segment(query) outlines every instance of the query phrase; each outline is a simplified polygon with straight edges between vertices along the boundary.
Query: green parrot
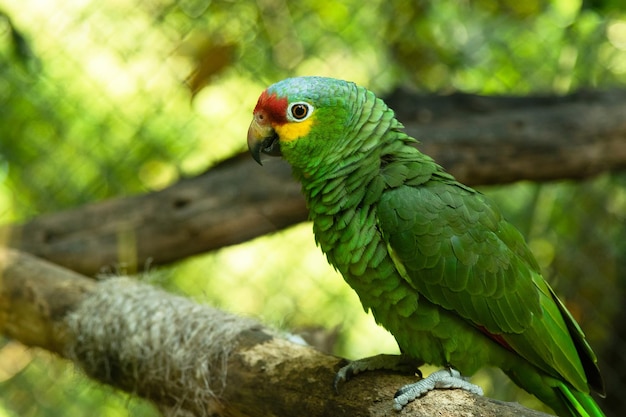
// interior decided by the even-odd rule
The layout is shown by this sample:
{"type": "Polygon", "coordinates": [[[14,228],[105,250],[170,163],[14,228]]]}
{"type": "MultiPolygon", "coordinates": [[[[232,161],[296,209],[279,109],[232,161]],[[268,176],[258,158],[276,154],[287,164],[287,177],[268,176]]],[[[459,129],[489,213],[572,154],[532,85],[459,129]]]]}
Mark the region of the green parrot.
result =
{"type": "Polygon", "coordinates": [[[339,371],[336,383],[362,370],[397,365],[407,358],[417,364],[428,363],[445,368],[399,390],[394,399],[397,410],[429,390],[437,388],[462,388],[481,395],[483,390],[464,379],[485,365],[500,367],[516,384],[533,394],[561,416],[603,416],[602,411],[590,395],[591,390],[604,396],[604,387],[595,356],[578,324],[541,275],[541,270],[519,231],[504,219],[498,209],[487,197],[457,181],[431,158],[417,151],[416,140],[408,136],[390,108],[370,91],[351,82],[321,77],[296,77],[277,82],[262,93],[253,112],[253,120],[248,131],[248,145],[254,159],[261,164],[261,153],[283,157],[289,164],[305,195],[317,244],[358,295],[365,310],[371,310],[377,322],[393,334],[402,352],[395,364],[387,355],[354,361],[339,371]]]}

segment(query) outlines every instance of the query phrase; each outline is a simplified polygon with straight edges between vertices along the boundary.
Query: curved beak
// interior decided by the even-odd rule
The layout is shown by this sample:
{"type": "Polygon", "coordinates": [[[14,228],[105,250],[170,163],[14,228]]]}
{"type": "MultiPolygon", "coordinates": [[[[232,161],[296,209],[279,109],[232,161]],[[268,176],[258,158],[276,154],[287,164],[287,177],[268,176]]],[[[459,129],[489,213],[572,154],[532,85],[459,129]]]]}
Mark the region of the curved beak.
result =
{"type": "Polygon", "coordinates": [[[252,156],[256,162],[262,165],[261,158],[261,153],[267,154],[273,156],[279,156],[281,155],[279,139],[277,134],[270,124],[266,123],[260,123],[255,116],[249,127],[247,137],[248,148],[252,156]]]}

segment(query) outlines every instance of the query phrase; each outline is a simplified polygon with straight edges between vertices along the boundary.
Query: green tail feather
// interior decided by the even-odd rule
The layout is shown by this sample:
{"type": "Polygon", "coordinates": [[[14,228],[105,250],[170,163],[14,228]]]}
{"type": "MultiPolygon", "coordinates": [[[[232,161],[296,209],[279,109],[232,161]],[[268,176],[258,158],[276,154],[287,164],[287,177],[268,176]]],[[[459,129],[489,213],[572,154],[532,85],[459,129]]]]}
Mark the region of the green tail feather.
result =
{"type": "Polygon", "coordinates": [[[560,411],[556,410],[561,416],[566,417],[566,415],[561,413],[566,411],[568,412],[567,416],[576,417],[606,417],[593,398],[589,394],[571,389],[564,384],[560,384],[557,388],[564,407],[566,409],[560,411]]]}

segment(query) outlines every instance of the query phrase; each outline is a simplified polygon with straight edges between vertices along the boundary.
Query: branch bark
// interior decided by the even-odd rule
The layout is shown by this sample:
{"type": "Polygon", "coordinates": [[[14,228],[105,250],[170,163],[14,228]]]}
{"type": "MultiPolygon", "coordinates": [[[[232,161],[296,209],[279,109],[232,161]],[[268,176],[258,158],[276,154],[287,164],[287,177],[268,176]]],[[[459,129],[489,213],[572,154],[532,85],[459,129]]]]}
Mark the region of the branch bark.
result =
{"type": "MultiPolygon", "coordinates": [[[[339,395],[332,391],[333,376],[343,360],[290,341],[256,322],[203,306],[127,278],[113,278],[97,282],[29,255],[4,249],[0,253],[0,332],[31,346],[39,346],[72,360],[93,378],[153,401],[169,415],[220,416],[263,416],[270,415],[293,416],[396,416],[391,400],[397,387],[416,380],[412,377],[379,372],[361,374],[342,386],[339,395]]],[[[408,405],[401,414],[419,416],[460,416],[464,415],[511,416],[523,415],[541,417],[547,415],[513,404],[501,402],[455,390],[437,390],[408,405]]]]}
{"type": "MultiPolygon", "coordinates": [[[[291,179],[289,167],[279,159],[268,160],[263,168],[256,165],[247,154],[240,154],[198,177],[184,180],[162,191],[139,196],[110,200],[59,213],[43,215],[22,225],[9,225],[0,230],[8,246],[34,254],[87,275],[97,274],[102,268],[124,264],[133,272],[150,264],[165,264],[224,246],[239,243],[267,233],[276,231],[307,219],[307,212],[297,184],[291,179]]],[[[608,171],[624,169],[626,161],[626,91],[615,90],[603,92],[584,92],[562,97],[485,97],[463,94],[447,96],[420,96],[404,91],[396,91],[387,100],[411,135],[421,140],[420,149],[433,157],[463,182],[470,185],[504,183],[524,179],[536,181],[587,177],[608,171]]]]}

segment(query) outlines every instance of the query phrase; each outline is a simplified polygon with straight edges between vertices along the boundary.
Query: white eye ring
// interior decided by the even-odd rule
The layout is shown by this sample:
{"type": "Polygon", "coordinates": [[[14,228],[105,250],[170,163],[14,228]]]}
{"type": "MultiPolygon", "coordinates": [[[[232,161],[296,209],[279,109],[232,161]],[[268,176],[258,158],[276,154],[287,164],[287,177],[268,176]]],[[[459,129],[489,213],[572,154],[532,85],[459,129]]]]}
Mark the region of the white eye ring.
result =
{"type": "Polygon", "coordinates": [[[289,105],[287,111],[287,120],[294,122],[301,122],[306,120],[310,117],[313,112],[314,108],[311,104],[304,102],[294,102],[289,105]]]}

